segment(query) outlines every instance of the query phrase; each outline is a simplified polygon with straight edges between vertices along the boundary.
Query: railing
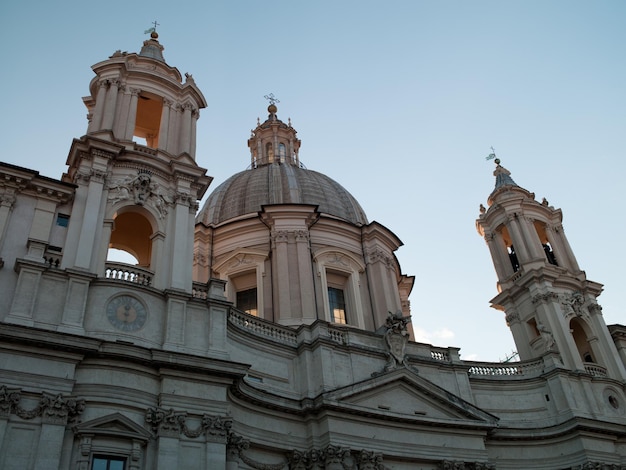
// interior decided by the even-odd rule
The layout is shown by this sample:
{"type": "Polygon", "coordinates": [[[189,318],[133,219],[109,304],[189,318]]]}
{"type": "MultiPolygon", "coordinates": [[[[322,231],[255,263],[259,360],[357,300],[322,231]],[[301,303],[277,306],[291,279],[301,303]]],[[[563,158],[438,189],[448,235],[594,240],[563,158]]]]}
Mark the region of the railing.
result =
{"type": "Polygon", "coordinates": [[[331,340],[341,344],[346,344],[347,340],[347,336],[346,332],[338,329],[333,328],[329,326],[328,328],[328,332],[331,340]]]}
{"type": "Polygon", "coordinates": [[[241,328],[256,334],[271,338],[280,342],[293,344],[297,344],[297,334],[290,328],[281,326],[276,324],[233,309],[231,309],[228,318],[229,322],[241,328]]]}
{"type": "Polygon", "coordinates": [[[430,352],[431,358],[435,360],[446,362],[450,362],[450,359],[449,354],[447,350],[433,348],[430,352]]]}
{"type": "Polygon", "coordinates": [[[154,273],[146,269],[122,263],[112,262],[107,262],[105,268],[105,278],[134,284],[138,285],[149,286],[151,285],[154,273]]]}
{"type": "Polygon", "coordinates": [[[585,370],[587,373],[593,376],[598,377],[607,377],[607,369],[597,364],[585,362],[584,364],[585,370]]]}
{"type": "Polygon", "coordinates": [[[516,376],[531,377],[539,375],[543,370],[544,364],[542,359],[529,362],[507,363],[471,363],[468,373],[470,376],[479,377],[509,377],[516,376]]]}

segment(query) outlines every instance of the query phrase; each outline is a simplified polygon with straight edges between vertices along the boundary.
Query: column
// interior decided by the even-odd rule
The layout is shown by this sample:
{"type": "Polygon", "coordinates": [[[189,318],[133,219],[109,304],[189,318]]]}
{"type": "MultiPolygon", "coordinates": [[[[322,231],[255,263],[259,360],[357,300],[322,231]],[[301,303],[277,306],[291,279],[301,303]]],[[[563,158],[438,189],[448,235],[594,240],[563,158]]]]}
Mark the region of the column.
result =
{"type": "Polygon", "coordinates": [[[272,234],[275,256],[275,273],[277,282],[274,288],[274,295],[277,301],[278,312],[274,312],[275,319],[280,323],[288,322],[292,317],[290,293],[290,279],[288,257],[288,232],[284,230],[272,232],[272,234]]]}
{"type": "Polygon", "coordinates": [[[534,225],[533,221],[525,217],[519,217],[518,221],[528,249],[532,259],[545,259],[545,254],[542,248],[541,240],[540,240],[534,225]]]}
{"type": "Polygon", "coordinates": [[[298,263],[299,279],[299,290],[301,298],[301,304],[302,320],[306,323],[312,323],[316,318],[314,284],[309,243],[309,234],[308,230],[300,230],[296,232],[296,246],[298,263]]]}
{"type": "Polygon", "coordinates": [[[191,153],[191,149],[190,142],[191,134],[192,106],[190,103],[186,103],[182,106],[183,110],[182,123],[180,135],[181,140],[180,143],[180,153],[191,153]]]}
{"type": "Polygon", "coordinates": [[[504,242],[500,233],[496,232],[497,233],[486,233],[484,238],[486,242],[490,252],[499,281],[506,279],[514,273],[506,251],[504,242]]]}
{"type": "Polygon", "coordinates": [[[226,453],[225,444],[221,443],[213,442],[206,442],[206,453],[207,469],[218,469],[227,468],[226,459],[226,453]]]}
{"type": "Polygon", "coordinates": [[[109,84],[109,80],[100,80],[99,87],[97,95],[95,104],[95,108],[93,112],[93,117],[88,129],[88,133],[97,131],[101,129],[101,125],[104,112],[106,95],[109,84]]]}
{"type": "Polygon", "coordinates": [[[188,252],[191,248],[190,244],[193,232],[189,233],[188,229],[189,215],[189,206],[191,197],[189,194],[178,192],[173,215],[174,219],[171,225],[173,231],[173,235],[168,244],[171,254],[169,258],[171,263],[171,273],[168,287],[187,291],[191,291],[191,282],[188,282],[192,269],[192,265],[188,260],[188,252]]]}
{"type": "Polygon", "coordinates": [[[518,221],[516,216],[510,215],[508,217],[508,222],[506,225],[510,233],[512,239],[512,243],[515,249],[518,259],[520,266],[525,262],[527,262],[530,258],[528,251],[524,242],[524,238],[520,230],[518,221]]]}
{"type": "Polygon", "coordinates": [[[190,155],[195,161],[196,147],[196,136],[197,120],[199,116],[199,110],[194,109],[192,113],[191,132],[190,155]]]}
{"type": "Polygon", "coordinates": [[[101,129],[112,129],[115,113],[117,100],[119,81],[117,80],[111,80],[109,88],[106,95],[106,100],[104,113],[103,115],[101,129]]]}
{"type": "Polygon", "coordinates": [[[133,140],[134,133],[136,125],[136,119],[138,99],[141,90],[137,88],[131,88],[130,90],[131,96],[128,115],[124,135],[124,140],[133,140]]]}
{"type": "Polygon", "coordinates": [[[561,225],[557,226],[551,226],[547,232],[549,237],[551,236],[554,241],[550,241],[554,248],[558,248],[559,252],[563,253],[562,257],[566,265],[574,272],[579,272],[580,269],[575,256],[567,239],[564,233],[563,227],[561,225]]]}
{"type": "Polygon", "coordinates": [[[179,439],[177,438],[160,435],[158,438],[158,458],[156,470],[169,470],[178,468],[179,439]]]}
{"type": "Polygon", "coordinates": [[[65,435],[65,424],[53,424],[42,422],[41,427],[34,469],[37,470],[46,470],[59,468],[64,435],[65,435]]]}
{"type": "Polygon", "coordinates": [[[56,208],[56,202],[39,198],[38,197],[33,217],[33,221],[28,236],[28,252],[25,258],[43,262],[43,257],[49,238],[51,229],[54,219],[56,208]]]}
{"type": "Polygon", "coordinates": [[[104,174],[92,170],[87,189],[87,195],[83,219],[76,252],[75,266],[80,268],[91,269],[91,263],[95,240],[96,233],[97,233],[104,182],[104,174]]]}
{"type": "Polygon", "coordinates": [[[5,192],[0,195],[0,251],[1,251],[3,244],[7,226],[9,222],[12,209],[16,199],[15,192],[14,188],[6,188],[5,192]]]}
{"type": "Polygon", "coordinates": [[[167,150],[168,144],[168,135],[170,123],[169,124],[171,107],[173,103],[171,100],[164,98],[163,101],[162,113],[159,132],[158,142],[161,149],[167,150]]]}

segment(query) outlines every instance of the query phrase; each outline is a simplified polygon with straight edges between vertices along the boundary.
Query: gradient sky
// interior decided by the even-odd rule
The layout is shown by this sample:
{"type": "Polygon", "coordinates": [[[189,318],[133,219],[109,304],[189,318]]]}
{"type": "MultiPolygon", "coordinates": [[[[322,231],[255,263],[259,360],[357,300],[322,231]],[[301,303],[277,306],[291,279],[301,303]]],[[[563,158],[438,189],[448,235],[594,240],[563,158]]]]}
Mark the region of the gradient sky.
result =
{"type": "Polygon", "coordinates": [[[263,96],[271,92],[279,99],[278,115],[284,122],[290,117],[302,143],[300,158],[307,168],[323,172],[342,184],[358,199],[369,217],[390,228],[405,244],[396,252],[404,273],[417,276],[411,302],[416,339],[437,345],[460,347],[462,359],[497,361],[516,349],[502,313],[488,307],[496,292],[496,278],[488,249],[474,228],[480,203],[484,204],[494,185],[493,163],[485,160],[491,145],[518,184],[563,210],[565,231],[580,265],[590,279],[606,285],[599,299],[607,324],[626,323],[623,293],[626,262],[624,192],[626,101],[626,2],[620,0],[432,1],[411,0],[231,1],[23,1],[0,5],[0,49],[3,65],[0,104],[1,160],[40,171],[44,175],[60,179],[71,140],[87,132],[86,109],[82,102],[93,74],[90,66],[107,58],[116,50],[138,52],[153,20],[161,24],[157,29],[167,63],[191,74],[209,102],[198,123],[197,162],[215,178],[209,192],[228,177],[251,163],[246,141],[258,117],[265,120],[267,103],[263,96]]]}

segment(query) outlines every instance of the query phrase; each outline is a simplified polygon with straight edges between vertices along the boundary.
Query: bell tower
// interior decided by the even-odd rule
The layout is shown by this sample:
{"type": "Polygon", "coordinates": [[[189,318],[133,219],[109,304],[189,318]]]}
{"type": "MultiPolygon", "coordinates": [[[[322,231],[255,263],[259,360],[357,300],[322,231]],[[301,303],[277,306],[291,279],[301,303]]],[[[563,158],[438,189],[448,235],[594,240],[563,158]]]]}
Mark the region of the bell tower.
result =
{"type": "Polygon", "coordinates": [[[603,375],[622,380],[626,380],[626,373],[602,316],[602,311],[596,300],[602,291],[602,285],[587,279],[584,271],[580,269],[563,229],[561,210],[550,206],[545,197],[541,202],[535,201],[535,195],[515,183],[509,171],[500,165],[500,160],[496,158],[495,187],[488,199],[488,209],[481,205],[481,213],[476,222],[478,233],[486,239],[498,279],[497,286],[499,294],[491,301],[494,308],[504,311],[521,360],[529,360],[550,353],[558,354],[565,369],[585,371],[593,375],[603,375]]]}
{"type": "Polygon", "coordinates": [[[193,226],[197,205],[211,182],[204,169],[195,163],[196,123],[201,109],[206,107],[206,101],[189,73],[184,80],[179,71],[165,62],[156,31],[152,30],[150,39],[145,41],[139,53],[116,52],[107,59],[91,67],[96,75],[90,83],[90,96],[83,98],[88,111],[88,126],[86,135],[73,141],[67,160],[68,169],[62,180],[77,185],[61,267],[94,273],[100,277],[122,276],[156,288],[192,291],[193,226]],[[108,260],[109,248],[116,248],[127,252],[137,260],[133,269],[117,266],[108,260]]]}

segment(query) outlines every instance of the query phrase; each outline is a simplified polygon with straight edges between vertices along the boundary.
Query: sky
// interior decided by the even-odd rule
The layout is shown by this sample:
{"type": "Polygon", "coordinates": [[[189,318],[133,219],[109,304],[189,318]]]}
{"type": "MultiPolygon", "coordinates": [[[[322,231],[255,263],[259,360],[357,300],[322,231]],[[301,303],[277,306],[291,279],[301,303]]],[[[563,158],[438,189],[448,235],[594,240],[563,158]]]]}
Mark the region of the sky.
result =
{"type": "Polygon", "coordinates": [[[291,119],[301,141],[300,160],[310,169],[325,173],[348,189],[361,204],[370,219],[390,228],[405,244],[396,252],[404,274],[416,276],[410,300],[417,341],[461,348],[462,360],[502,361],[516,348],[502,313],[489,306],[496,293],[496,276],[487,246],[475,229],[475,221],[494,186],[494,162],[485,160],[492,147],[517,184],[563,210],[563,227],[580,265],[590,279],[606,286],[599,300],[607,324],[626,323],[623,298],[626,228],[623,187],[626,135],[626,2],[619,0],[497,0],[437,0],[199,1],[173,2],[133,0],[100,2],[27,0],[0,4],[0,53],[4,63],[0,93],[1,161],[39,170],[42,175],[61,178],[72,139],[87,132],[86,109],[82,100],[94,75],[90,67],[119,50],[138,53],[154,20],[167,63],[191,74],[209,103],[198,119],[197,162],[215,179],[208,192],[250,163],[247,139],[258,118],[267,118],[266,94],[275,93],[280,120],[291,119]]]}

